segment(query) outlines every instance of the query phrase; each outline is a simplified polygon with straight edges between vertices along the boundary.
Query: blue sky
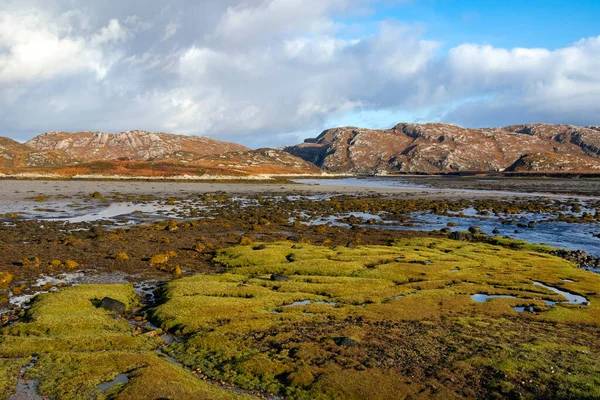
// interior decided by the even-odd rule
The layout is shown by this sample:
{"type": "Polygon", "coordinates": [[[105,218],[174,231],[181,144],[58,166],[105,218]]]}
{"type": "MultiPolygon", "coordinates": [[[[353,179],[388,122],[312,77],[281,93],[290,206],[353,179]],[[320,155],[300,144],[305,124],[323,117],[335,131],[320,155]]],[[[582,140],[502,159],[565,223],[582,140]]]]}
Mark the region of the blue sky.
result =
{"type": "Polygon", "coordinates": [[[135,129],[210,136],[255,147],[290,145],[334,126],[350,125],[374,128],[388,128],[399,122],[445,122],[468,126],[498,126],[536,122],[600,125],[600,1],[299,0],[172,0],[167,4],[160,0],[1,0],[0,5],[0,135],[23,141],[48,130],[117,132],[135,129]]]}
{"type": "Polygon", "coordinates": [[[393,19],[411,24],[421,24],[425,31],[423,37],[432,40],[441,40],[446,48],[465,42],[487,43],[500,47],[539,47],[554,49],[566,46],[582,38],[599,35],[600,1],[596,0],[527,0],[485,1],[467,0],[463,1],[451,0],[424,0],[392,5],[388,4],[380,4],[374,8],[372,16],[361,22],[371,25],[371,32],[375,31],[373,25],[382,20],[393,19]]]}

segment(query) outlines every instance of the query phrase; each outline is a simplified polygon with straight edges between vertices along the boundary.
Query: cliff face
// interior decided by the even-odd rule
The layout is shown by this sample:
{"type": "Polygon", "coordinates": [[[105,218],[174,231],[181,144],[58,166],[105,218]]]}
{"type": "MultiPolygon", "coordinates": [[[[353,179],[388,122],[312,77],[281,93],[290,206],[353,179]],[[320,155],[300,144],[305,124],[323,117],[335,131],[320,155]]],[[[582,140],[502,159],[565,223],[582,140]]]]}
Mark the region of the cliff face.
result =
{"type": "Polygon", "coordinates": [[[113,134],[98,132],[78,132],[74,133],[58,132],[48,132],[36,137],[24,144],[29,147],[38,151],[62,151],[72,156],[86,161],[127,160],[136,161],[143,160],[158,159],[179,151],[193,153],[199,156],[224,153],[231,151],[244,151],[249,149],[241,145],[233,143],[220,141],[206,137],[177,135],[164,133],[153,133],[137,130],[113,134]]]}
{"type": "Polygon", "coordinates": [[[326,170],[337,172],[348,172],[368,174],[402,172],[429,173],[471,171],[503,171],[525,155],[542,153],[560,155],[562,165],[572,157],[575,170],[598,172],[595,166],[600,158],[600,131],[594,127],[582,127],[567,125],[554,125],[542,124],[518,125],[501,128],[474,129],[439,123],[419,124],[400,123],[390,130],[373,130],[349,127],[326,130],[315,139],[307,139],[303,144],[286,147],[285,151],[298,156],[326,170]]]}

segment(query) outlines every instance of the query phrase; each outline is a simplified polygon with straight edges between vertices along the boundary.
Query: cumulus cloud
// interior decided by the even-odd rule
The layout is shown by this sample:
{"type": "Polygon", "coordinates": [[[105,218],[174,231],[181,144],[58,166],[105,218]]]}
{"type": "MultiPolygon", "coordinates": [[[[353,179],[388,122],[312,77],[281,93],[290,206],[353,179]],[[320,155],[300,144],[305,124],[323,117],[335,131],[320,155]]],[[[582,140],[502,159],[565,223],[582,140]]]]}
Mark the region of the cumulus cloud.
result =
{"type": "Polygon", "coordinates": [[[46,130],[103,130],[112,132],[135,128],[189,134],[204,134],[253,146],[288,144],[303,135],[317,135],[332,119],[343,120],[346,114],[384,109],[386,114],[428,114],[428,119],[480,126],[540,121],[596,125],[600,109],[600,36],[583,39],[561,49],[499,48],[488,44],[464,43],[443,52],[443,40],[424,40],[421,27],[390,20],[378,22],[369,33],[355,34],[342,21],[343,17],[368,15],[373,2],[342,0],[204,0],[173,0],[167,7],[163,1],[145,0],[93,2],[82,0],[5,0],[0,7],[0,132],[23,140],[46,130]]]}

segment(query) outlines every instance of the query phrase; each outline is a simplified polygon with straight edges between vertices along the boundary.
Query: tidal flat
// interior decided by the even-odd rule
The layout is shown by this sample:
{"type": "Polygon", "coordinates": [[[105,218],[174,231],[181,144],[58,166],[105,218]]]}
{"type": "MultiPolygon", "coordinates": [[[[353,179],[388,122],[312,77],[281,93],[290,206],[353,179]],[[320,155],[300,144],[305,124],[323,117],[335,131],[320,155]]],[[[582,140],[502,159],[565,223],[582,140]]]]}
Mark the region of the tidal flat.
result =
{"type": "MultiPolygon", "coordinates": [[[[410,187],[375,183],[357,187],[332,184],[256,183],[251,184],[57,181],[0,181],[0,398],[99,399],[205,399],[263,398],[274,399],[450,399],[455,398],[600,399],[600,194],[593,189],[597,181],[580,181],[581,188],[565,193],[562,186],[552,194],[517,192],[459,188],[445,190],[411,177],[410,187]]],[[[552,189],[553,179],[532,186],[552,189]]]]}

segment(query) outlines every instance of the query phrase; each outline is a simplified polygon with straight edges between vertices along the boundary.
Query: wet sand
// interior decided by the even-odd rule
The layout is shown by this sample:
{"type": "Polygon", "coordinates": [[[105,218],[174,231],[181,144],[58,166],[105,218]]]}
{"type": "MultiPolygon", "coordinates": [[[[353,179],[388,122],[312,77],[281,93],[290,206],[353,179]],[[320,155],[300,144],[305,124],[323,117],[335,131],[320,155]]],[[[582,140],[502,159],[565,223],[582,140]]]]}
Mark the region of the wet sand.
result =
{"type": "Polygon", "coordinates": [[[467,199],[501,199],[512,200],[518,197],[581,197],[581,192],[592,198],[600,197],[600,181],[588,180],[569,180],[569,190],[565,193],[565,180],[537,180],[535,185],[529,180],[510,181],[499,186],[498,182],[478,182],[475,189],[463,182],[452,180],[441,181],[438,179],[412,177],[409,181],[414,183],[414,187],[383,187],[376,185],[370,188],[367,180],[354,180],[361,183],[345,185],[339,180],[318,180],[318,184],[294,183],[224,183],[202,182],[149,182],[127,181],[78,181],[34,180],[0,180],[0,201],[19,201],[40,194],[70,196],[97,191],[101,193],[111,193],[116,192],[128,195],[183,196],[196,193],[205,193],[224,192],[232,194],[252,194],[271,193],[304,194],[331,193],[342,194],[399,196],[403,198],[456,200],[467,199]],[[533,187],[541,192],[531,191],[533,187]],[[448,188],[441,184],[448,183],[448,188]],[[422,187],[429,184],[432,187],[422,187]]]}

